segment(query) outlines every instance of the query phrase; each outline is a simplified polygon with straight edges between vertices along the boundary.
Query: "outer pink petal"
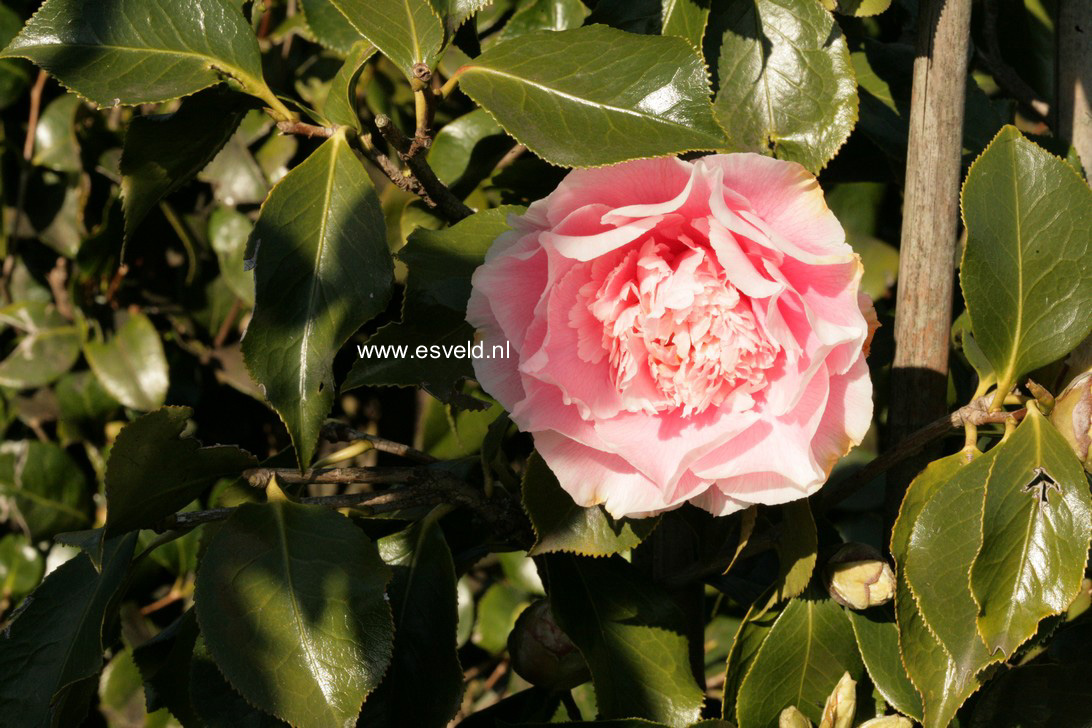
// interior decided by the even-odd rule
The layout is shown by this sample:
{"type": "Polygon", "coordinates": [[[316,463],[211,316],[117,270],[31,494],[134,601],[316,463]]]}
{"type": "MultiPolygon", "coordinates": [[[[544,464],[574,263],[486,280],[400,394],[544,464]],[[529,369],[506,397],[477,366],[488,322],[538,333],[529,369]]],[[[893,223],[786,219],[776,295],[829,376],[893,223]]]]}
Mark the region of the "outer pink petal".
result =
{"type": "Polygon", "coordinates": [[[811,444],[813,457],[826,474],[830,473],[837,461],[863,440],[870,426],[873,412],[873,389],[863,352],[845,374],[831,377],[828,403],[811,444]]]}
{"type": "Polygon", "coordinates": [[[511,341],[513,350],[522,351],[525,337],[534,317],[536,306],[546,290],[549,281],[548,258],[531,234],[509,245],[506,254],[493,256],[477,269],[472,277],[472,304],[468,304],[467,321],[476,328],[484,326],[491,321],[483,316],[486,306],[492,313],[492,318],[499,326],[502,333],[511,341]]]}
{"type": "MultiPolygon", "coordinates": [[[[483,389],[509,410],[516,406],[525,396],[518,368],[518,349],[511,348],[513,356],[509,359],[495,358],[472,359],[476,379],[483,389]]],[[[477,289],[473,289],[468,305],[467,318],[478,331],[478,336],[485,345],[485,351],[491,352],[494,344],[504,345],[506,339],[494,317],[488,301],[477,289]]]]}
{"type": "Polygon", "coordinates": [[[661,203],[675,198],[687,185],[690,179],[693,165],[673,157],[637,160],[607,167],[572,170],[555,190],[541,202],[550,225],[556,225],[575,210],[590,204],[604,204],[612,210],[634,205],[661,203]]]}

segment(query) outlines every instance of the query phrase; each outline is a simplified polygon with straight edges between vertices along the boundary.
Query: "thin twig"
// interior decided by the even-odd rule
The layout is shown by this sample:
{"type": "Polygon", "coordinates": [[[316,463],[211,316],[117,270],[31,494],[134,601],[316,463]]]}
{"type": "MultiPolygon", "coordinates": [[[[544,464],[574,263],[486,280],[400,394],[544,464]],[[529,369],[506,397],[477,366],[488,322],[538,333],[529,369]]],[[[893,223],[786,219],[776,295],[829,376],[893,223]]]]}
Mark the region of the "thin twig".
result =
{"type": "Polygon", "coordinates": [[[54,299],[57,312],[71,322],[75,315],[66,286],[68,275],[67,259],[63,257],[58,257],[55,266],[47,275],[47,280],[54,299]]]}
{"type": "Polygon", "coordinates": [[[449,221],[456,222],[473,214],[473,210],[467,206],[452,193],[450,189],[439,180],[427,162],[420,146],[414,148],[412,143],[397,129],[389,117],[381,114],[375,118],[375,124],[383,137],[409,168],[413,176],[420,182],[425,193],[424,199],[449,221]]]}
{"type": "Polygon", "coordinates": [[[890,450],[879,456],[848,477],[823,489],[821,505],[825,511],[847,498],[876,477],[924,448],[936,440],[965,425],[979,425],[1020,421],[1026,415],[1026,407],[1013,411],[988,411],[993,397],[993,393],[983,396],[947,416],[940,418],[902,439],[890,450]]]}
{"type": "Polygon", "coordinates": [[[422,463],[429,463],[436,462],[436,458],[426,453],[404,444],[396,442],[360,431],[346,424],[335,422],[327,422],[322,426],[321,436],[331,442],[337,442],[363,440],[368,442],[375,450],[402,457],[422,463]]]}
{"type": "Polygon", "coordinates": [[[218,349],[222,348],[233,327],[242,306],[241,300],[236,296],[233,301],[232,305],[224,319],[213,341],[213,349],[218,349]]]}
{"type": "Polygon", "coordinates": [[[337,131],[337,127],[325,127],[298,121],[278,121],[277,126],[278,130],[285,134],[301,135],[310,138],[328,138],[333,136],[337,131]]]}
{"type": "Polygon", "coordinates": [[[515,144],[498,162],[494,168],[494,173],[498,172],[509,166],[525,153],[527,152],[527,147],[522,144],[515,144]]]}

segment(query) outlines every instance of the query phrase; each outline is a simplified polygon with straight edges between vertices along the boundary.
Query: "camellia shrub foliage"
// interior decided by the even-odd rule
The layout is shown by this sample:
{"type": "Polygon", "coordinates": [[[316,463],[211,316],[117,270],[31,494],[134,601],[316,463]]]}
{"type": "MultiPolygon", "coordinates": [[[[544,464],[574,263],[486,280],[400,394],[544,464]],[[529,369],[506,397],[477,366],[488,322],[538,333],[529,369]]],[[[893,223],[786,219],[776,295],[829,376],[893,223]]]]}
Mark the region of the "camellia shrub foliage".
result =
{"type": "Polygon", "coordinates": [[[903,218],[903,180],[916,155],[910,116],[916,32],[928,1],[905,0],[3,0],[0,4],[0,197],[0,430],[0,727],[93,726],[506,727],[560,723],[609,727],[1086,726],[1092,724],[1089,449],[1092,427],[1092,198],[1079,157],[1053,121],[1058,0],[985,0],[974,5],[965,86],[958,256],[940,272],[958,279],[951,324],[944,419],[902,423],[890,402],[927,395],[898,388],[900,230],[937,221],[903,218]]]}

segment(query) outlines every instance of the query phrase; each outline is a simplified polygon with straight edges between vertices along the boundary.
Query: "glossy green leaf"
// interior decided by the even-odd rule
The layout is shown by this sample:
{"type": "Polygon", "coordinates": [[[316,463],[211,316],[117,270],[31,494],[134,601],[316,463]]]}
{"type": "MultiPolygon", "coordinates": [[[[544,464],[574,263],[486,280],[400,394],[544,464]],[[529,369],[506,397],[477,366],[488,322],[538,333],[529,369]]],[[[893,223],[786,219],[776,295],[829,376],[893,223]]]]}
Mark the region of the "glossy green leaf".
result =
{"type": "Polygon", "coordinates": [[[451,188],[459,197],[465,197],[494,171],[496,164],[511,147],[512,141],[496,121],[484,110],[476,109],[445,125],[437,134],[428,153],[428,162],[439,179],[451,188]]]}
{"type": "Polygon", "coordinates": [[[506,130],[542,158],[557,165],[585,167],[609,164],[629,159],[724,147],[727,143],[711,112],[707,75],[702,60],[690,44],[676,37],[639,36],[596,25],[563,31],[538,31],[494,46],[457,71],[462,89],[499,121],[506,130]]]}
{"type": "Polygon", "coordinates": [[[303,0],[303,7],[310,26],[324,43],[344,53],[351,52],[353,44],[363,38],[370,42],[401,69],[406,75],[412,77],[414,65],[423,63],[433,69],[445,38],[444,24],[428,0],[303,0]]]}
{"type": "Polygon", "coordinates": [[[52,169],[59,172],[80,173],[83,167],[80,156],[80,149],[76,134],[76,115],[82,104],[81,100],[74,94],[63,94],[49,103],[42,112],[35,133],[34,155],[31,160],[32,164],[52,169]]]}
{"type": "MultiPolygon", "coordinates": [[[[213,658],[203,637],[198,637],[188,666],[189,688],[198,724],[208,728],[288,728],[289,724],[256,708],[231,687],[213,658]]],[[[345,725],[353,725],[352,720],[345,725]]]]}
{"type": "Polygon", "coordinates": [[[900,512],[892,530],[891,550],[895,557],[897,582],[895,600],[896,621],[899,629],[899,642],[903,663],[912,682],[922,697],[922,722],[926,728],[943,728],[948,725],[961,705],[980,685],[974,673],[959,669],[952,658],[924,622],[906,578],[905,557],[913,528],[924,507],[936,493],[967,464],[966,456],[961,452],[930,463],[909,486],[902,502],[900,512]]]}
{"type": "Polygon", "coordinates": [[[1092,190],[1066,163],[1025,138],[1015,127],[1006,126],[969,170],[962,194],[963,218],[969,234],[959,275],[976,340],[997,374],[1000,390],[1006,392],[1026,373],[1065,355],[1092,332],[1092,190]]]}
{"type": "Polygon", "coordinates": [[[579,507],[562,488],[548,466],[536,453],[529,459],[522,481],[523,504],[536,534],[536,542],[529,552],[533,555],[557,552],[566,552],[587,556],[609,556],[637,547],[655,528],[660,519],[651,518],[615,520],[606,513],[601,506],[579,507]]]}
{"type": "Polygon", "coordinates": [[[817,562],[817,534],[815,522],[809,503],[805,498],[787,503],[780,507],[782,518],[779,534],[775,543],[779,561],[779,571],[767,603],[767,608],[775,603],[798,596],[808,587],[817,562]]]}
{"type": "Polygon", "coordinates": [[[877,15],[887,10],[891,4],[891,0],[821,0],[826,9],[840,14],[861,17],[877,15]]]}
{"type": "Polygon", "coordinates": [[[366,63],[376,52],[376,46],[365,40],[358,40],[352,46],[342,66],[331,82],[322,111],[329,121],[336,124],[350,127],[358,131],[363,131],[357,110],[356,97],[357,82],[366,63]]]}
{"type": "Polygon", "coordinates": [[[14,349],[0,364],[0,385],[20,389],[38,387],[48,384],[67,372],[78,359],[82,334],[80,329],[57,312],[52,304],[30,301],[13,303],[0,309],[0,325],[13,327],[24,334],[14,349]]]}
{"type": "Polygon", "coordinates": [[[894,617],[893,609],[889,606],[877,607],[860,612],[846,608],[845,613],[849,617],[861,656],[874,685],[887,703],[905,715],[921,722],[923,713],[921,697],[910,680],[902,661],[899,639],[899,630],[894,617]]]}
{"type": "Polygon", "coordinates": [[[17,533],[9,533],[0,538],[0,600],[17,600],[34,589],[42,578],[44,571],[44,561],[41,555],[31,544],[27,536],[17,533]]]}
{"type": "Polygon", "coordinates": [[[379,554],[394,573],[389,589],[395,629],[393,658],[382,683],[366,702],[360,720],[365,725],[445,726],[459,709],[463,690],[463,674],[456,651],[457,608],[456,601],[456,575],[451,553],[438,524],[431,518],[426,518],[407,529],[378,540],[379,554]],[[422,685],[428,685],[428,699],[423,701],[420,689],[422,685]]]}
{"type": "Polygon", "coordinates": [[[254,314],[241,345],[247,367],[287,426],[302,468],[310,463],[320,428],[334,401],[333,359],[340,346],[362,325],[385,308],[391,289],[394,267],[386,245],[385,226],[374,187],[363,165],[350,148],[342,132],[328,140],[276,186],[263,206],[248,246],[255,258],[256,301],[254,314]]]}
{"type": "Polygon", "coordinates": [[[122,429],[111,449],[106,472],[107,534],[118,533],[140,528],[149,528],[189,503],[220,478],[237,476],[243,469],[258,464],[250,454],[233,446],[218,446],[203,447],[196,439],[181,436],[193,411],[187,407],[165,407],[138,418],[122,429]]]}
{"type": "Polygon", "coordinates": [[[437,15],[443,19],[448,42],[460,26],[473,15],[492,4],[494,0],[429,0],[437,15]]]}
{"type": "Polygon", "coordinates": [[[27,606],[6,630],[0,655],[0,717],[18,716],[19,728],[46,728],[57,725],[76,725],[80,723],[95,685],[94,679],[102,668],[105,633],[116,614],[118,592],[124,583],[136,539],[136,533],[107,541],[101,572],[97,571],[86,556],[80,554],[51,572],[26,602],[27,606]],[[83,683],[91,681],[89,692],[83,683]]]}
{"type": "Polygon", "coordinates": [[[846,41],[830,13],[813,0],[749,0],[726,5],[717,27],[725,27],[718,64],[719,89],[715,104],[718,119],[727,132],[732,150],[758,152],[800,163],[814,173],[822,169],[847,139],[857,119],[858,101],[855,80],[846,41]]]}
{"type": "Polygon", "coordinates": [[[533,0],[518,9],[505,25],[500,34],[498,40],[506,40],[535,31],[544,30],[557,31],[580,27],[589,12],[581,0],[533,0]]]}
{"type": "Polygon", "coordinates": [[[90,527],[90,500],[86,475],[64,449],[51,442],[30,441],[7,442],[0,449],[0,497],[14,512],[14,523],[23,525],[35,540],[47,539],[60,532],[90,527]]]}
{"type": "Polygon", "coordinates": [[[248,217],[230,207],[217,207],[208,218],[208,236],[210,244],[217,256],[224,280],[233,293],[249,307],[253,307],[255,300],[255,289],[254,274],[245,269],[245,257],[247,242],[254,226],[248,217]]]}
{"type": "Polygon", "coordinates": [[[95,341],[86,342],[83,349],[85,358],[105,389],[122,404],[133,409],[148,411],[159,407],[165,400],[169,382],[167,363],[159,334],[149,319],[142,313],[134,313],[105,342],[95,341]]]}
{"type": "Polygon", "coordinates": [[[446,229],[436,231],[417,229],[398,256],[409,268],[402,310],[402,322],[384,325],[367,343],[369,355],[358,358],[343,385],[343,391],[362,386],[422,386],[442,400],[450,402],[456,393],[458,382],[474,376],[467,351],[455,356],[454,347],[474,344],[474,330],[465,320],[466,303],[470,293],[470,278],[495,239],[509,229],[507,216],[523,211],[519,207],[505,206],[477,213],[446,229]],[[381,355],[375,347],[382,346],[407,346],[404,355],[381,355]],[[436,356],[429,350],[419,357],[416,353],[419,346],[438,347],[436,356]]]}
{"type": "Polygon", "coordinates": [[[781,607],[776,605],[764,611],[756,603],[748,609],[736,633],[726,661],[725,678],[722,694],[722,716],[735,718],[736,706],[741,684],[746,676],[755,657],[781,612],[781,607]]]}
{"type": "Polygon", "coordinates": [[[663,0],[662,34],[678,36],[688,40],[698,50],[702,49],[704,36],[709,17],[711,4],[708,0],[663,0]]]}
{"type": "Polygon", "coordinates": [[[996,456],[986,481],[983,520],[983,541],[970,572],[971,592],[979,606],[978,629],[991,652],[1000,650],[1006,657],[1035,633],[1041,619],[1065,611],[1080,588],[1092,535],[1092,509],[1087,478],[1070,445],[1032,405],[1026,417],[1010,438],[995,447],[996,456]]]}
{"type": "Polygon", "coordinates": [[[238,8],[225,0],[188,0],[183,4],[168,0],[99,0],[89,3],[78,0],[47,0],[1,55],[29,59],[53,75],[67,87],[101,106],[158,102],[191,94],[219,82],[222,73],[238,81],[253,94],[272,96],[263,80],[258,42],[238,8]]]}
{"type": "Polygon", "coordinates": [[[976,628],[978,609],[970,591],[969,576],[972,563],[982,543],[982,513],[986,482],[999,452],[995,449],[964,466],[944,483],[938,485],[913,525],[906,550],[904,571],[910,588],[915,597],[924,622],[950,655],[961,680],[967,680],[993,660],[976,628]]]}
{"type": "Polygon", "coordinates": [[[131,121],[126,134],[120,164],[122,176],[121,188],[124,205],[126,238],[131,237],[143,219],[164,198],[188,182],[215,157],[233,135],[251,103],[245,96],[218,87],[201,92],[183,101],[177,110],[170,114],[138,116],[131,121]]]}
{"type": "Polygon", "coordinates": [[[195,597],[198,623],[209,650],[226,679],[251,703],[300,728],[353,724],[365,697],[378,685],[391,659],[392,621],[384,590],[391,575],[379,557],[375,544],[345,516],[325,508],[280,501],[240,506],[210,541],[198,573],[195,597]]]}
{"type": "Polygon", "coordinates": [[[814,722],[819,723],[825,701],[843,674],[848,671],[854,679],[860,679],[863,668],[850,625],[841,608],[830,599],[818,599],[806,596],[790,601],[775,622],[751,664],[741,685],[736,704],[737,725],[741,728],[777,728],[779,715],[783,708],[793,705],[814,722]]]}
{"type": "Polygon", "coordinates": [[[688,725],[698,719],[703,698],[689,667],[688,647],[682,615],[669,597],[639,575],[634,568],[620,558],[589,559],[563,554],[546,556],[552,609],[558,624],[579,648],[591,671],[600,718],[641,717],[678,727],[688,725]]]}

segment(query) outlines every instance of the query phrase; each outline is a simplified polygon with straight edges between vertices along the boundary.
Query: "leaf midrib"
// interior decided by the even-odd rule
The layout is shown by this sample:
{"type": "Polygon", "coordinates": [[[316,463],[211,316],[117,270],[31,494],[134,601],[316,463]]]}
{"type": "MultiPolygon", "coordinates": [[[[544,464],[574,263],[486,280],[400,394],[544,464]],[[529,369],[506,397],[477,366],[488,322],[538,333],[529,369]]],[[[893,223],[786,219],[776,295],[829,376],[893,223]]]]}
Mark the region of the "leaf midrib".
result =
{"type": "Polygon", "coordinates": [[[1012,168],[1014,172],[1011,176],[1013,196],[1014,222],[1013,228],[1016,238],[1017,278],[1017,287],[1015,299],[1017,303],[1016,320],[1011,352],[1003,378],[999,375],[999,391],[1003,389],[1007,391],[1012,382],[1014,375],[1023,332],[1024,287],[1023,264],[1023,233],[1021,219],[1019,187],[1015,171],[1017,167],[1016,150],[1017,145],[1014,141],[1009,147],[1012,168]]]}

